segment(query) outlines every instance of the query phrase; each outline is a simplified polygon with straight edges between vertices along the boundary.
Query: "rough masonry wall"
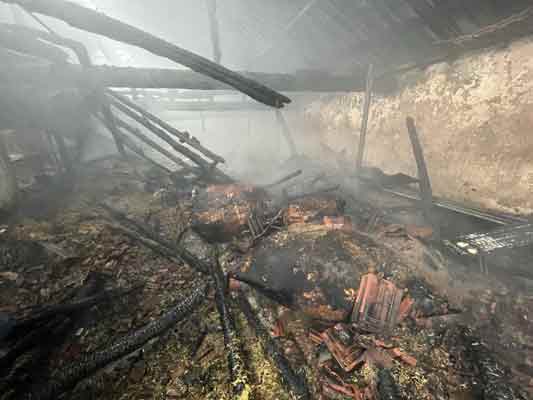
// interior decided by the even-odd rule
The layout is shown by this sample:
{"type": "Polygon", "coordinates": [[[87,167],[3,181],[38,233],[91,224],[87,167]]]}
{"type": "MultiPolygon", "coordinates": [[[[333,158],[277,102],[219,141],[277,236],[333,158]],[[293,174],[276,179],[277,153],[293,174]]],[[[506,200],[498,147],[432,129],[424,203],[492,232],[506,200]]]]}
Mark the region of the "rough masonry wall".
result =
{"type": "MultiPolygon", "coordinates": [[[[458,200],[466,200],[490,208],[514,212],[530,213],[533,209],[533,39],[517,41],[507,47],[469,55],[450,64],[446,63],[435,65],[422,72],[411,73],[401,77],[401,88],[393,96],[374,98],[370,119],[366,158],[368,164],[378,166],[389,172],[401,171],[416,176],[416,168],[405,125],[405,116],[413,116],[418,126],[435,194],[458,200]]],[[[362,98],[361,94],[323,98],[308,109],[307,116],[321,125],[321,141],[337,150],[346,149],[352,158],[356,150],[360,126],[362,98]]]]}

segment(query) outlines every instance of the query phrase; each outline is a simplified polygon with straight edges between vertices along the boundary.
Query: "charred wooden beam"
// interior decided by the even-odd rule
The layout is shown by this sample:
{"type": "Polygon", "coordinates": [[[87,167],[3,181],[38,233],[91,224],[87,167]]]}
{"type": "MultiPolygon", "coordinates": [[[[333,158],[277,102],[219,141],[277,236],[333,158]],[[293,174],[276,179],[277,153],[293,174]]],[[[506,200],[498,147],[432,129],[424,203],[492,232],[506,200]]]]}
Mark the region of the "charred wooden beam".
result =
{"type": "Polygon", "coordinates": [[[179,321],[191,314],[203,301],[208,290],[208,284],[200,284],[185,298],[159,318],[136,331],[128,335],[106,348],[83,357],[81,359],[63,367],[52,379],[45,387],[39,388],[33,393],[31,398],[43,400],[54,399],[63,393],[71,389],[81,380],[90,376],[110,363],[119,359],[141,347],[151,339],[164,333],[179,321]]]}
{"type": "Polygon", "coordinates": [[[297,374],[293,369],[284,354],[282,344],[275,338],[270,335],[269,330],[261,320],[255,313],[250,303],[244,294],[240,294],[238,299],[240,307],[248,322],[260,340],[263,348],[265,352],[278,369],[283,383],[287,389],[295,398],[303,400],[310,399],[310,394],[304,376],[297,374]]]}
{"type": "MultiPolygon", "coordinates": [[[[232,90],[231,86],[193,71],[173,69],[137,68],[106,66],[95,66],[83,69],[79,65],[71,64],[63,64],[54,66],[26,65],[20,70],[5,70],[11,73],[13,77],[36,84],[43,82],[53,82],[64,85],[101,86],[120,88],[156,88],[222,91],[232,90]]],[[[278,90],[286,92],[341,92],[362,91],[365,87],[365,72],[359,73],[352,76],[336,76],[320,71],[299,71],[292,74],[284,74],[249,72],[240,72],[244,75],[274,87],[278,90]]],[[[54,58],[57,62],[64,61],[68,55],[61,51],[60,59],[54,58]]],[[[60,49],[54,46],[50,46],[55,51],[60,49]]],[[[6,67],[0,66],[0,71],[6,67]]]]}
{"type": "Polygon", "coordinates": [[[193,70],[223,82],[239,90],[260,102],[278,108],[283,107],[285,103],[289,103],[290,99],[261,84],[173,44],[132,26],[107,16],[101,13],[71,2],[62,0],[34,0],[30,1],[22,0],[2,0],[11,4],[19,4],[29,11],[38,13],[62,20],[74,27],[111,38],[128,44],[140,47],[154,54],[184,65],[193,70]]]}
{"type": "Polygon", "coordinates": [[[226,300],[226,280],[222,270],[218,261],[218,254],[215,254],[215,259],[211,266],[211,275],[213,279],[215,288],[215,297],[216,307],[219,314],[224,336],[224,342],[227,353],[230,376],[230,383],[234,397],[237,399],[249,399],[251,389],[246,372],[246,368],[242,357],[241,344],[234,320],[226,300]]]}
{"type": "Polygon", "coordinates": [[[187,132],[178,130],[155,115],[149,112],[124,96],[112,91],[107,91],[110,95],[125,104],[145,117],[154,123],[160,126],[172,135],[179,139],[183,143],[187,144],[205,156],[216,162],[224,163],[225,159],[201,145],[198,139],[192,136],[187,132]]]}
{"type": "Polygon", "coordinates": [[[203,273],[210,273],[211,267],[206,263],[197,257],[182,246],[167,241],[155,233],[150,231],[143,225],[128,217],[124,213],[109,206],[104,203],[98,204],[108,212],[113,219],[127,226],[113,226],[112,228],[120,231],[133,239],[138,241],[174,262],[182,260],[195,269],[203,273]]]}

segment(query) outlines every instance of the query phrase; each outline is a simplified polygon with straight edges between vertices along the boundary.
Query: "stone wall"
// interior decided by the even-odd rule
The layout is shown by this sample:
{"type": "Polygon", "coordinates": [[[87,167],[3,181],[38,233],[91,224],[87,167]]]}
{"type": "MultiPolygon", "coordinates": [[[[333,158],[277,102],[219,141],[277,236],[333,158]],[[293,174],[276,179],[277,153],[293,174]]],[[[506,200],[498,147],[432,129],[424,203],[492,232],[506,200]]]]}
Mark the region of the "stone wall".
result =
{"type": "MultiPolygon", "coordinates": [[[[395,94],[385,97],[375,96],[370,117],[366,159],[368,164],[378,166],[389,172],[402,171],[416,176],[416,168],[405,125],[406,115],[415,118],[425,153],[435,193],[456,200],[466,200],[489,208],[512,212],[531,213],[533,206],[533,39],[516,41],[507,47],[471,54],[454,62],[435,65],[423,71],[408,73],[400,78],[400,88],[395,94]]],[[[307,117],[319,124],[322,142],[339,151],[345,149],[352,157],[356,150],[360,126],[362,94],[325,97],[313,104],[307,111],[307,117]]]]}

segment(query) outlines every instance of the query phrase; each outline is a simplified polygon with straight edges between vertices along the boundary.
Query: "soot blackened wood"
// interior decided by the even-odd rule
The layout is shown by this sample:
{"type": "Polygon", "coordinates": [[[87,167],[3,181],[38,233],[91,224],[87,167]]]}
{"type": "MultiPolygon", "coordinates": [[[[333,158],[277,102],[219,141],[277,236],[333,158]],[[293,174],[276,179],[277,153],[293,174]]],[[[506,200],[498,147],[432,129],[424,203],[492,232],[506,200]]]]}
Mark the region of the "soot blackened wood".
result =
{"type": "Polygon", "coordinates": [[[169,59],[232,86],[253,98],[268,105],[279,108],[291,100],[259,83],[254,81],[173,44],[132,26],[107,16],[100,12],[86,8],[75,3],[61,0],[35,0],[30,2],[23,0],[3,0],[7,3],[18,4],[30,11],[43,14],[52,17],[60,19],[77,28],[105,36],[109,38],[140,47],[152,53],[169,59]]]}
{"type": "Polygon", "coordinates": [[[141,347],[151,339],[161,335],[179,321],[191,314],[203,301],[208,291],[208,284],[202,284],[194,288],[192,292],[174,307],[159,318],[116,342],[107,348],[94,352],[71,364],[67,365],[58,372],[46,386],[36,389],[29,398],[43,400],[54,399],[63,393],[71,389],[81,380],[90,376],[100,369],[113,362],[131,353],[141,347]]]}
{"type": "Polygon", "coordinates": [[[230,376],[230,383],[232,390],[234,396],[239,399],[247,399],[250,393],[250,387],[242,354],[240,338],[238,334],[233,316],[230,311],[226,297],[226,280],[218,260],[218,255],[215,251],[214,261],[211,265],[211,273],[215,286],[215,300],[221,323],[223,330],[224,338],[224,342],[227,353],[230,376]]]}
{"type": "Polygon", "coordinates": [[[277,367],[280,373],[283,383],[290,392],[298,399],[304,400],[311,399],[305,378],[294,371],[284,354],[281,345],[276,338],[272,338],[268,331],[268,329],[263,323],[255,314],[249,302],[243,294],[239,295],[239,305],[249,324],[251,326],[262,343],[262,347],[267,355],[277,367]]]}

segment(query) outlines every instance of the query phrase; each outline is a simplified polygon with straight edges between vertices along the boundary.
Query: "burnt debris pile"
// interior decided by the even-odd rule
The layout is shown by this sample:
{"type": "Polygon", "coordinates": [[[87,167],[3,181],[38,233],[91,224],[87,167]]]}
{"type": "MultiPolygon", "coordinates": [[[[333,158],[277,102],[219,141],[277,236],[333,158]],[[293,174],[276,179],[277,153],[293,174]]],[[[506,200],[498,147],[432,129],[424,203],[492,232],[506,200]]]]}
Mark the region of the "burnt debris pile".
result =
{"type": "MultiPolygon", "coordinates": [[[[390,73],[375,71],[372,62],[358,64],[354,76],[345,78],[310,71],[282,74],[235,72],[223,66],[215,0],[207,1],[215,63],[150,33],[73,2],[58,0],[0,0],[40,25],[39,29],[18,24],[0,23],[0,350],[0,399],[318,399],[457,399],[522,400],[533,394],[533,274],[530,267],[533,226],[527,217],[494,212],[434,196],[416,121],[406,116],[405,134],[411,146],[417,174],[391,173],[365,165],[365,144],[374,88],[390,73]],[[269,162],[261,184],[229,172],[230,161],[190,133],[166,121],[162,110],[196,112],[272,111],[289,158],[283,162],[269,162]],[[365,90],[357,159],[321,144],[322,159],[304,154],[281,110],[292,101],[283,92],[365,90]],[[179,70],[95,65],[85,44],[60,35],[46,23],[51,19],[146,51],[189,69],[179,70]],[[238,96],[239,101],[213,101],[218,96],[238,96]]],[[[460,26],[447,26],[427,14],[437,6],[421,0],[409,2],[420,26],[410,36],[424,35],[428,54],[446,58],[530,31],[531,7],[471,35],[456,37],[460,26]],[[433,35],[421,24],[428,19],[433,35]]],[[[387,29],[401,38],[400,19],[385,2],[376,2],[388,16],[387,29]]],[[[311,1],[298,15],[303,16],[317,1],[311,1]]],[[[373,47],[369,37],[363,47],[373,47]]]]}

